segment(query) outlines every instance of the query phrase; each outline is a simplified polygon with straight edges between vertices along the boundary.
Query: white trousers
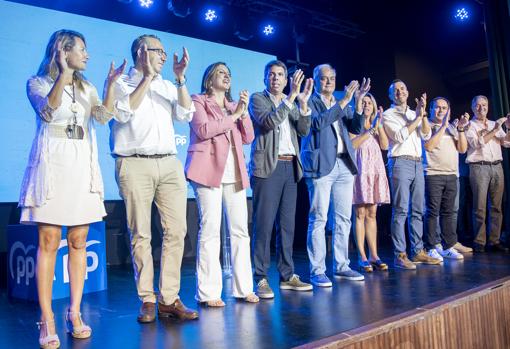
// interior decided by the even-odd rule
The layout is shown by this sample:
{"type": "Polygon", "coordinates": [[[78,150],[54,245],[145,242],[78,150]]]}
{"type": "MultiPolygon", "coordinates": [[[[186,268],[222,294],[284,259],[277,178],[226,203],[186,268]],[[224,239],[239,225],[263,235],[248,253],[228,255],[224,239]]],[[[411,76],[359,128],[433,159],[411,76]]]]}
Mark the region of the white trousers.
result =
{"type": "Polygon", "coordinates": [[[200,216],[200,227],[198,239],[197,263],[197,289],[195,298],[200,302],[204,302],[221,298],[222,288],[222,272],[220,260],[220,247],[221,243],[220,232],[222,213],[222,207],[226,212],[228,229],[230,234],[232,274],[232,286],[233,296],[237,298],[244,298],[253,292],[252,270],[250,256],[250,240],[248,232],[248,218],[246,193],[244,189],[238,190],[235,184],[223,184],[218,188],[206,187],[191,181],[197,202],[200,216]]]}

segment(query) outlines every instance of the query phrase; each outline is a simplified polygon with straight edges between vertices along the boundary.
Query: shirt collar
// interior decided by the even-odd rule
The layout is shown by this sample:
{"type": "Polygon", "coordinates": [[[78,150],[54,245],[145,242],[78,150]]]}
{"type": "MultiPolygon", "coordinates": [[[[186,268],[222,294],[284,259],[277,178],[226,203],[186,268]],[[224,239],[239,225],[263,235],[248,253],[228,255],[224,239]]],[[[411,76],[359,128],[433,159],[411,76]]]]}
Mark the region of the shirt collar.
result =
{"type": "Polygon", "coordinates": [[[328,107],[333,106],[335,104],[336,100],[334,96],[335,95],[331,95],[331,100],[328,100],[326,96],[323,95],[316,92],[315,92],[320,98],[323,103],[328,107]]]}
{"type": "Polygon", "coordinates": [[[280,104],[283,100],[283,99],[287,97],[288,96],[283,93],[281,95],[282,97],[280,101],[278,101],[277,97],[269,92],[269,90],[265,89],[267,90],[265,90],[271,100],[274,104],[280,104]]]}

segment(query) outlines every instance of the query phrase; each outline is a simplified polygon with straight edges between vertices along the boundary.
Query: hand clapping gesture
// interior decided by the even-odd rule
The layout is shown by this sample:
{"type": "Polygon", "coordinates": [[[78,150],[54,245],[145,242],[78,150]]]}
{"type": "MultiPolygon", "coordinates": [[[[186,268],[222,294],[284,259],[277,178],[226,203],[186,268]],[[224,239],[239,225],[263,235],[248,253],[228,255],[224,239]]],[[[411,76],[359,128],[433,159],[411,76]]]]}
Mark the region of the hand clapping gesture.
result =
{"type": "Polygon", "coordinates": [[[353,97],[355,92],[358,90],[359,86],[360,86],[358,81],[356,80],[352,80],[348,85],[344,87],[344,96],[342,100],[339,103],[342,109],[351,101],[353,97]]]}
{"type": "Polygon", "coordinates": [[[237,105],[236,109],[233,115],[234,121],[235,121],[243,117],[246,113],[247,108],[249,99],[249,94],[247,90],[241,90],[239,96],[239,101],[237,105]]]}
{"type": "Polygon", "coordinates": [[[140,60],[144,77],[151,79],[156,75],[156,73],[150,61],[149,53],[147,49],[147,45],[143,44],[141,48],[138,51],[138,59],[140,60]]]}
{"type": "Polygon", "coordinates": [[[425,115],[426,106],[427,102],[427,97],[426,93],[423,93],[419,99],[414,98],[417,105],[416,108],[416,113],[417,117],[424,117],[425,115]]]}
{"type": "Polygon", "coordinates": [[[470,115],[467,113],[465,113],[459,117],[456,127],[459,129],[466,129],[469,125],[469,121],[470,115]]]}
{"type": "Polygon", "coordinates": [[[183,48],[183,52],[182,56],[180,60],[178,60],[178,56],[177,53],[174,53],[173,58],[173,71],[177,79],[180,81],[184,79],[185,73],[188,67],[190,58],[189,59],[189,54],[186,48],[184,46],[183,48]]]}
{"type": "Polygon", "coordinates": [[[109,70],[107,77],[107,86],[109,86],[113,84],[122,74],[127,64],[127,60],[125,59],[124,59],[122,64],[117,68],[115,68],[115,62],[113,61],[111,62],[109,70]]]}
{"type": "Polygon", "coordinates": [[[307,110],[307,104],[313,90],[313,78],[309,78],[305,80],[305,85],[302,92],[300,92],[297,96],[298,101],[301,109],[306,112],[307,110]]]}
{"type": "Polygon", "coordinates": [[[293,76],[289,78],[290,88],[289,96],[294,99],[298,96],[301,90],[301,86],[303,81],[305,77],[303,72],[301,69],[297,69],[294,73],[293,76]]]}

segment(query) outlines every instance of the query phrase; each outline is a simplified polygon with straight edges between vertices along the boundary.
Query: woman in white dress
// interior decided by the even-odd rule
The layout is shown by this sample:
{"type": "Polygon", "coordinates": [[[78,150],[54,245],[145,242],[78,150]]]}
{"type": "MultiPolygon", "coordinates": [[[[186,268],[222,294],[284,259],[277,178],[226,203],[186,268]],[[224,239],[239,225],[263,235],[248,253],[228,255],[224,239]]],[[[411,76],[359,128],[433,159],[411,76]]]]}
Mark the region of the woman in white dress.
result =
{"type": "Polygon", "coordinates": [[[28,98],[36,113],[37,128],[22,185],[19,204],[22,224],[34,224],[38,225],[39,241],[36,271],[39,303],[41,311],[39,344],[41,348],[58,348],[60,343],[55,331],[54,316],[51,303],[53,278],[57,251],[61,240],[62,226],[68,226],[67,239],[69,250],[68,266],[70,281],[70,305],[66,315],[67,330],[76,338],[87,338],[91,336],[91,328],[82,322],[80,310],[86,267],[86,239],[90,222],[101,221],[106,214],[103,202],[103,184],[98,159],[94,120],[103,124],[113,117],[113,94],[111,90],[112,83],[119,77],[125,66],[126,62],[116,70],[111,63],[105,89],[105,100],[101,104],[95,87],[85,79],[81,73],[86,67],[88,56],[84,37],[80,33],[68,30],[59,30],[52,35],[47,46],[45,56],[36,75],[28,80],[27,87],[28,98]]]}

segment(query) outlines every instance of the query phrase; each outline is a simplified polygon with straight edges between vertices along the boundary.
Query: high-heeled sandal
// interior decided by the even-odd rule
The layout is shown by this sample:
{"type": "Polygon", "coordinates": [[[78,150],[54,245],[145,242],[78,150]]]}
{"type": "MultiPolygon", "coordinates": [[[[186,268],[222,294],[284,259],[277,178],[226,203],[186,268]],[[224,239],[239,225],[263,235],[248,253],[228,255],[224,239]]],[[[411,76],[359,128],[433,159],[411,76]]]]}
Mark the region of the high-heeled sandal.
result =
{"type": "Polygon", "coordinates": [[[252,293],[250,294],[244,298],[244,301],[248,303],[258,303],[259,301],[259,297],[254,293],[252,293]]]}
{"type": "Polygon", "coordinates": [[[90,326],[86,325],[83,321],[81,317],[81,312],[72,312],[68,310],[65,317],[66,322],[67,332],[70,333],[73,338],[81,339],[85,339],[90,337],[92,333],[90,326]],[[80,326],[74,326],[72,320],[76,316],[79,318],[80,326]]]}
{"type": "Polygon", "coordinates": [[[367,273],[371,273],[373,270],[373,268],[371,264],[367,261],[361,261],[360,259],[359,264],[359,266],[363,271],[367,273]]]}
{"type": "Polygon", "coordinates": [[[46,335],[45,337],[39,337],[39,342],[40,348],[45,349],[56,349],[60,347],[60,342],[59,338],[57,334],[51,334],[51,336],[48,332],[48,324],[50,323],[54,323],[54,320],[48,320],[50,321],[46,321],[36,322],[37,326],[39,330],[44,327],[46,335]]]}
{"type": "Polygon", "coordinates": [[[216,300],[211,300],[203,302],[204,305],[208,307],[214,308],[218,308],[226,306],[222,299],[214,299],[216,300]]]}

